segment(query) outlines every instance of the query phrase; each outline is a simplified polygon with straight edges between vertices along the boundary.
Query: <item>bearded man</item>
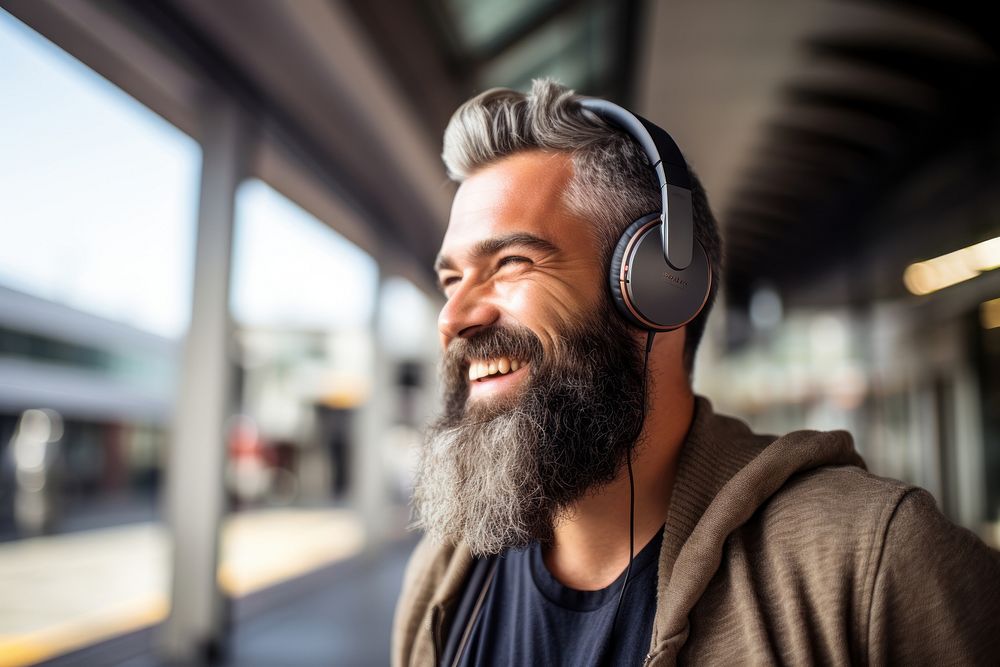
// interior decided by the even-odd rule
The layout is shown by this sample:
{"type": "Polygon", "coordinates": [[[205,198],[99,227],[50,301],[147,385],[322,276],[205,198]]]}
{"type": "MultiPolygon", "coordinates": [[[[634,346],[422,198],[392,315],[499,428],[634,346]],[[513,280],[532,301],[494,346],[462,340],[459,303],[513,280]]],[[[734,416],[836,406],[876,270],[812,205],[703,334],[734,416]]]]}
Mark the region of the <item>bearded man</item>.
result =
{"type": "Polygon", "coordinates": [[[715,414],[708,399],[693,394],[690,381],[695,353],[714,297],[721,265],[720,236],[699,182],[690,176],[692,235],[713,276],[697,314],[679,327],[655,334],[642,330],[608,291],[612,259],[626,226],[664,205],[647,149],[629,132],[588,109],[582,97],[543,79],[526,95],[496,88],[471,99],[455,113],[445,133],[444,160],[452,178],[460,184],[436,267],[447,301],[438,319],[443,349],[444,412],[426,433],[415,490],[416,524],[427,532],[410,560],[395,619],[393,659],[395,665],[634,665],[763,663],[986,664],[1000,659],[1000,555],[943,517],[926,491],[869,474],[846,432],[799,431],[779,438],[755,434],[739,420],[715,414]]]}

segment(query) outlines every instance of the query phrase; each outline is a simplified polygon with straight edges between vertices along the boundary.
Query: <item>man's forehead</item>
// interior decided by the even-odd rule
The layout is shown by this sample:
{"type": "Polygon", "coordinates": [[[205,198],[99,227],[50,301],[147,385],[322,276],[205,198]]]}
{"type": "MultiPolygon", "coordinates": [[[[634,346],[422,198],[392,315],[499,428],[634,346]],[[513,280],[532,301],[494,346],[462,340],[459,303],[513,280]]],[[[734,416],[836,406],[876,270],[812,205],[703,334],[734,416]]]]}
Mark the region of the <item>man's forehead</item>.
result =
{"type": "Polygon", "coordinates": [[[474,246],[486,239],[505,236],[519,231],[552,240],[568,222],[563,196],[572,172],[570,159],[564,154],[533,151],[517,154],[483,168],[468,177],[459,188],[452,207],[449,223],[441,249],[445,254],[474,246]]]}

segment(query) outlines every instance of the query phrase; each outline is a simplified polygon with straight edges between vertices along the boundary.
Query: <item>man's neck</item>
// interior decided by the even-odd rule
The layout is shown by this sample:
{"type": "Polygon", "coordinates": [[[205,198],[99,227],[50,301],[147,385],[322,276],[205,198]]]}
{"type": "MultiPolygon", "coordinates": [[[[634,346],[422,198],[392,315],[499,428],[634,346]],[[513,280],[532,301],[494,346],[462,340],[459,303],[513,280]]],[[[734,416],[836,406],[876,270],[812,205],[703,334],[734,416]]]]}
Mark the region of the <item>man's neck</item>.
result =
{"type": "MultiPolygon", "coordinates": [[[[564,585],[580,590],[596,590],[608,586],[622,573],[629,563],[629,472],[624,467],[611,483],[577,502],[555,528],[553,543],[544,550],[545,564],[554,577],[564,585]]],[[[694,397],[686,382],[683,387],[651,389],[650,407],[632,461],[635,485],[635,554],[663,528],[668,511],[678,456],[693,415],[694,397]]]]}

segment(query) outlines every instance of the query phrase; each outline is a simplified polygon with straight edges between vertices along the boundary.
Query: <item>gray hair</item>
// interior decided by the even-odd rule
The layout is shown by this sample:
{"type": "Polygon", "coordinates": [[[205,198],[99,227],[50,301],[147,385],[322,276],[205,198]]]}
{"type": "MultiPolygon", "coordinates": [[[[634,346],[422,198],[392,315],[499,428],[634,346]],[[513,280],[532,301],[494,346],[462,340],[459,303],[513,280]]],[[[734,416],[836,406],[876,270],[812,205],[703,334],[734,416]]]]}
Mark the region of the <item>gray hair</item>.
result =
{"type": "MultiPolygon", "coordinates": [[[[466,101],[453,115],[444,134],[443,159],[451,179],[460,183],[480,168],[522,151],[537,149],[570,153],[574,172],[564,196],[567,207],[574,214],[594,222],[591,232],[605,259],[605,271],[609,270],[611,254],[624,229],[633,221],[660,208],[658,184],[641,147],[623,131],[581,108],[578,102],[582,96],[550,79],[536,79],[529,94],[501,88],[490,89],[466,101]]],[[[717,224],[710,210],[704,188],[692,172],[692,197],[696,238],[704,247],[713,272],[713,285],[704,309],[686,328],[684,364],[687,371],[692,373],[695,353],[716,295],[721,276],[722,244],[717,224]]]]}

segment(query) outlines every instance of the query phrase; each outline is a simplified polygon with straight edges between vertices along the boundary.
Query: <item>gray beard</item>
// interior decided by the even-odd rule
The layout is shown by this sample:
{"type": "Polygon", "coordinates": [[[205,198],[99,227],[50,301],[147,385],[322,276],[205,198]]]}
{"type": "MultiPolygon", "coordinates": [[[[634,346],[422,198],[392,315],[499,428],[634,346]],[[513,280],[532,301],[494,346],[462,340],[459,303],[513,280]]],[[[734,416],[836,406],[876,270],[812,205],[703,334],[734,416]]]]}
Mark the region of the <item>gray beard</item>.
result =
{"type": "Polygon", "coordinates": [[[443,363],[445,413],[428,427],[422,447],[414,494],[415,524],[440,541],[452,543],[464,542],[475,555],[487,555],[551,539],[557,520],[580,498],[612,481],[624,464],[627,453],[640,433],[644,416],[641,354],[627,327],[608,306],[588,321],[602,323],[594,327],[564,333],[559,349],[542,353],[540,341],[527,329],[493,328],[471,338],[453,341],[443,363]],[[529,360],[529,375],[509,398],[486,400],[468,405],[467,359],[503,356],[529,360]]]}

